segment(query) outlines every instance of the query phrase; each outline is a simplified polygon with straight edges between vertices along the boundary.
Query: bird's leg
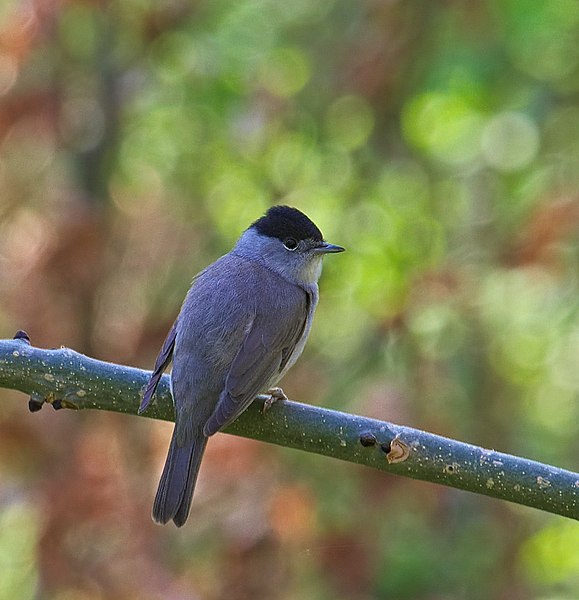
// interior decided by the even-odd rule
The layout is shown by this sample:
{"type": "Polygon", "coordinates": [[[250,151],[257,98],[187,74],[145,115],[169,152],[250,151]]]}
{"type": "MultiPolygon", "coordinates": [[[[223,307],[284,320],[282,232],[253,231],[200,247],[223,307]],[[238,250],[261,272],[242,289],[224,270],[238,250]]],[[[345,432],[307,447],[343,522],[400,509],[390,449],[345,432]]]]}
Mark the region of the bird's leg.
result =
{"type": "Polygon", "coordinates": [[[288,400],[288,398],[281,387],[273,387],[268,390],[266,395],[267,397],[264,403],[263,408],[263,413],[266,413],[271,407],[274,403],[280,400],[288,400]]]}

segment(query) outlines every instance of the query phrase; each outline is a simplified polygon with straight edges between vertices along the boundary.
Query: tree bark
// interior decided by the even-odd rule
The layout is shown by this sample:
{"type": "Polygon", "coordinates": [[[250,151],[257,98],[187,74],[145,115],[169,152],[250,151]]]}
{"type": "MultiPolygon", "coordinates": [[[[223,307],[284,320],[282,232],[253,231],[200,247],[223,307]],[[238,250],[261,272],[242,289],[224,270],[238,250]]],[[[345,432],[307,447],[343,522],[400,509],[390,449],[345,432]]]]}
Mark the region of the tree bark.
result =
{"type": "MultiPolygon", "coordinates": [[[[228,433],[307,451],[375,468],[390,473],[432,482],[524,505],[579,520],[579,474],[523,458],[489,450],[408,427],[291,401],[277,401],[267,412],[263,412],[264,396],[259,396],[249,409],[224,431],[228,433]]],[[[19,390],[30,395],[29,407],[33,412],[49,402],[54,408],[89,409],[106,410],[136,415],[144,388],[150,372],[96,360],[66,348],[48,350],[32,347],[25,332],[19,332],[13,340],[0,340],[0,387],[19,390]]],[[[165,375],[160,382],[155,399],[143,416],[171,421],[174,415],[169,386],[169,376],[165,375]]]]}

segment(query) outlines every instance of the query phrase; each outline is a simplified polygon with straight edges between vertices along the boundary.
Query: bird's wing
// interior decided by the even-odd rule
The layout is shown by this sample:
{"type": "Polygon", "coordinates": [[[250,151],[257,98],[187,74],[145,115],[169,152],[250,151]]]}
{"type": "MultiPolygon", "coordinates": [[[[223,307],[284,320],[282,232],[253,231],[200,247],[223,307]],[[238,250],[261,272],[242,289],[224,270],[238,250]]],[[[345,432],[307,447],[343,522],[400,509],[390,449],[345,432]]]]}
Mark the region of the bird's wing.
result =
{"type": "Polygon", "coordinates": [[[160,380],[172,357],[176,335],[176,320],[169,332],[157,357],[154,369],[148,381],[138,413],[140,414],[146,410],[150,402],[160,380]]]}
{"type": "Polygon", "coordinates": [[[309,295],[300,289],[299,298],[291,307],[286,306],[282,317],[276,310],[266,314],[260,311],[253,319],[247,329],[244,339],[227,375],[224,388],[214,411],[204,426],[204,434],[208,436],[212,435],[236,419],[251,403],[257,394],[264,391],[267,387],[283,369],[304,331],[309,310],[309,295]]]}

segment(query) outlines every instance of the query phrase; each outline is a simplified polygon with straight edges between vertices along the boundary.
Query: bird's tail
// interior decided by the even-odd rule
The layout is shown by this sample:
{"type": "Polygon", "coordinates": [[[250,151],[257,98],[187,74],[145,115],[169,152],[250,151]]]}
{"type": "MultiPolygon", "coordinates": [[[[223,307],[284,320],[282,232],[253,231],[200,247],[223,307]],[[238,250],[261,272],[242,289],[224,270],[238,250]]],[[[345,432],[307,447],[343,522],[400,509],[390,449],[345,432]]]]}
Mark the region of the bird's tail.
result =
{"type": "Polygon", "coordinates": [[[192,443],[183,446],[179,446],[174,432],[170,445],[167,457],[154,502],[152,515],[155,522],[164,524],[171,520],[180,528],[186,521],[189,514],[193,493],[199,469],[208,438],[202,435],[197,436],[192,443]]]}

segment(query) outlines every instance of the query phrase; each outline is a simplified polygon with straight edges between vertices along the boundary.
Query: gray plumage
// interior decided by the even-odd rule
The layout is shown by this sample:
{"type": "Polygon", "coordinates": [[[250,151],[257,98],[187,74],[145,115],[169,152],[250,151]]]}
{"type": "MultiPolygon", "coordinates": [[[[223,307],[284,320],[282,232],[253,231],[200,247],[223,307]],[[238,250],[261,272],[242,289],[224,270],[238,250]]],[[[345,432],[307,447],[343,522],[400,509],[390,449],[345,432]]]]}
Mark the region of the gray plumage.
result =
{"type": "Polygon", "coordinates": [[[175,427],[153,508],[153,519],[160,524],[172,519],[178,527],[183,525],[188,517],[195,483],[208,438],[237,418],[260,392],[264,392],[279,381],[303,351],[318,300],[317,282],[321,272],[321,262],[323,254],[344,250],[323,241],[318,229],[303,213],[288,207],[274,207],[244,233],[232,251],[208,267],[195,278],[176,321],[166,339],[143,397],[140,412],[146,409],[164,370],[172,359],[171,389],[175,405],[175,427]]]}

